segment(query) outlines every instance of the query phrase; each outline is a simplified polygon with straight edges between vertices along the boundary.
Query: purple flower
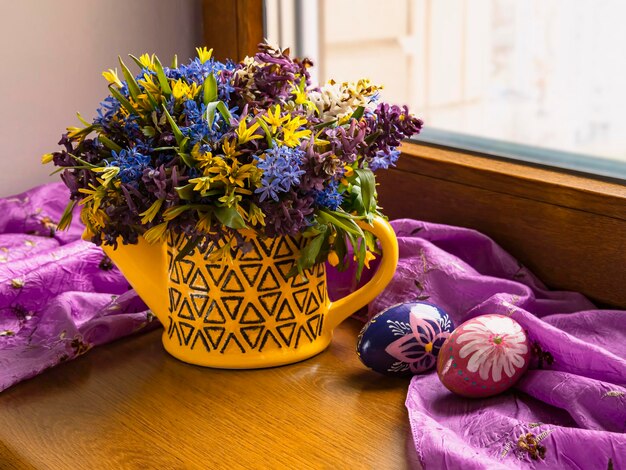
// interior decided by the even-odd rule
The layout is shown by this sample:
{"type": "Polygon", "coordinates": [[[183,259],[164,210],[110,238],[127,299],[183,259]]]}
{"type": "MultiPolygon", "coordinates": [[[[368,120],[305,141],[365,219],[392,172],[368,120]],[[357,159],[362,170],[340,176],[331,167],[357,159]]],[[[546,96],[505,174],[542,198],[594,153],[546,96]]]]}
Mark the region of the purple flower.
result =
{"type": "Polygon", "coordinates": [[[314,197],[300,194],[294,191],[291,191],[282,197],[280,202],[266,201],[260,204],[260,206],[266,217],[266,234],[270,237],[274,237],[280,235],[295,235],[311,224],[310,216],[314,210],[314,197]]]}

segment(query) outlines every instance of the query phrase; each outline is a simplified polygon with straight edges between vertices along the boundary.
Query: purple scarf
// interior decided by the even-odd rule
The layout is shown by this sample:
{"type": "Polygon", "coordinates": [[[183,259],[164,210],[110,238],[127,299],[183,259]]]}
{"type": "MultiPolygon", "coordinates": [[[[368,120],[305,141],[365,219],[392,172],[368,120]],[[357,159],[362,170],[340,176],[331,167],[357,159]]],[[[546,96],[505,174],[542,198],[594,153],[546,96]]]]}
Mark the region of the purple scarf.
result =
{"type": "MultiPolygon", "coordinates": [[[[626,322],[626,312],[598,310],[580,294],[548,291],[541,282],[487,237],[471,230],[402,219],[393,223],[400,243],[400,266],[389,288],[370,306],[369,316],[397,302],[420,299],[438,304],[449,313],[457,325],[479,314],[494,313],[510,315],[527,329],[534,346],[534,364],[512,391],[489,399],[472,400],[454,396],[442,386],[434,372],[413,377],[406,401],[417,453],[424,469],[571,468],[607,470],[610,460],[616,469],[626,466],[626,322]]],[[[82,227],[76,222],[68,232],[55,233],[54,225],[59,219],[68,196],[61,183],[42,186],[15,197],[0,200],[0,390],[86,352],[90,348],[158,324],[127,283],[98,248],[79,239],[82,227]]],[[[335,297],[353,289],[349,274],[329,273],[335,297]]]]}

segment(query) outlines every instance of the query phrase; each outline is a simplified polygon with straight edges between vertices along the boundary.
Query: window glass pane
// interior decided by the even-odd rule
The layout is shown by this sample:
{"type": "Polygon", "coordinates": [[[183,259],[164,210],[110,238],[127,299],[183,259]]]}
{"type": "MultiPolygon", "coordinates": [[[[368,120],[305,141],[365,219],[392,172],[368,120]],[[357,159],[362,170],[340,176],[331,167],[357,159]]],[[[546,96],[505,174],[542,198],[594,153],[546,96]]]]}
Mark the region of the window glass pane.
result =
{"type": "Polygon", "coordinates": [[[383,99],[408,106],[426,122],[423,140],[619,177],[626,178],[626,119],[621,118],[626,102],[626,53],[626,29],[622,25],[626,12],[626,2],[618,0],[397,0],[386,2],[375,0],[266,0],[268,38],[316,61],[316,77],[323,82],[330,78],[341,81],[367,77],[385,86],[383,99]]]}

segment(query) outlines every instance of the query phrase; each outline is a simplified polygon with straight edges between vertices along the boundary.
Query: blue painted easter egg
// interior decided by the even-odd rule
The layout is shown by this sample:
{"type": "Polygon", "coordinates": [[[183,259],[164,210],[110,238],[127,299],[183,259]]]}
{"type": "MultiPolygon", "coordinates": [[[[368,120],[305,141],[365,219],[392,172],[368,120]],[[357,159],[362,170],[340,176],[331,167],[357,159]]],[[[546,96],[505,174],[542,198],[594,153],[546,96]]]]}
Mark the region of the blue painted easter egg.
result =
{"type": "Polygon", "coordinates": [[[388,375],[410,375],[424,372],[433,368],[436,364],[439,351],[445,341],[450,335],[454,328],[452,322],[447,313],[440,308],[432,304],[424,302],[408,302],[392,306],[375,315],[364,327],[359,336],[357,347],[357,354],[364,365],[380,373],[388,375]]]}

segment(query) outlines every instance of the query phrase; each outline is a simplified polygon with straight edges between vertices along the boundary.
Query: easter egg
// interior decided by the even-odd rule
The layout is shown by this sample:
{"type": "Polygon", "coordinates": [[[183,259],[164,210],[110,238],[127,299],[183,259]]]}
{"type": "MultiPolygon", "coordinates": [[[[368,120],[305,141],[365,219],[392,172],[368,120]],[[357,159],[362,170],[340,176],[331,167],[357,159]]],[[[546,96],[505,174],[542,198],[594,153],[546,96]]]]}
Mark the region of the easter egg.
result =
{"type": "Polygon", "coordinates": [[[466,321],[455,330],[445,342],[438,357],[437,371],[442,384],[456,394],[468,397],[485,397],[495,395],[508,389],[521,377],[528,367],[530,356],[530,348],[528,336],[519,323],[508,317],[500,315],[484,315],[466,321]]]}
{"type": "Polygon", "coordinates": [[[447,313],[437,306],[424,302],[409,302],[392,306],[375,315],[364,327],[359,336],[357,347],[357,354],[364,365],[380,373],[388,375],[409,375],[423,372],[435,367],[437,354],[445,341],[453,330],[453,325],[447,313]]]}

